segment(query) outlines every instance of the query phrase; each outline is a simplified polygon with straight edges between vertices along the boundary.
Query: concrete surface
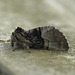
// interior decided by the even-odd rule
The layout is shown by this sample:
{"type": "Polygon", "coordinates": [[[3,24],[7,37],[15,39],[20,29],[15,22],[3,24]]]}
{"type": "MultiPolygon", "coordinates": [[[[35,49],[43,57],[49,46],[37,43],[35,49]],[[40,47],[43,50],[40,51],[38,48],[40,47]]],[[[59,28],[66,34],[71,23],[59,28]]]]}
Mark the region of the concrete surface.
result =
{"type": "MultiPolygon", "coordinates": [[[[16,50],[14,53],[12,50],[12,46],[11,48],[10,43],[0,43],[0,67],[1,69],[1,64],[13,73],[13,75],[75,75],[75,41],[75,7],[75,0],[70,0],[72,1],[66,0],[0,0],[0,39],[5,40],[11,39],[10,38],[10,36],[12,32],[13,31],[19,26],[25,29],[26,30],[34,28],[40,26],[49,25],[53,24],[55,26],[64,33],[68,40],[70,48],[68,52],[55,51],[39,50],[35,50],[31,49],[31,53],[29,53],[25,50],[27,49],[21,50],[22,49],[16,50]]],[[[7,69],[6,71],[8,72],[7,69]]]]}

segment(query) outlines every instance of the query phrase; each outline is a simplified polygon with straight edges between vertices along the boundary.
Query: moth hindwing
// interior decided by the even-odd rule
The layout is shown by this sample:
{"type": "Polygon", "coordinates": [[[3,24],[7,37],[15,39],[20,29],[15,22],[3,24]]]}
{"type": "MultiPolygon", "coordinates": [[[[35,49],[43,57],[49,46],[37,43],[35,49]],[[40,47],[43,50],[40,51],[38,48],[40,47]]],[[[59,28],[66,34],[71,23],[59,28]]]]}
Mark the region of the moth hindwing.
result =
{"type": "Polygon", "coordinates": [[[36,28],[26,31],[23,29],[19,27],[17,27],[17,28],[13,33],[12,31],[11,40],[11,46],[15,48],[13,49],[20,48],[26,48],[24,47],[29,48],[44,49],[53,50],[63,50],[67,51],[69,48],[67,41],[67,40],[63,34],[64,33],[60,32],[57,28],[56,30],[55,27],[51,26],[42,26],[44,27],[40,27],[36,28]]]}

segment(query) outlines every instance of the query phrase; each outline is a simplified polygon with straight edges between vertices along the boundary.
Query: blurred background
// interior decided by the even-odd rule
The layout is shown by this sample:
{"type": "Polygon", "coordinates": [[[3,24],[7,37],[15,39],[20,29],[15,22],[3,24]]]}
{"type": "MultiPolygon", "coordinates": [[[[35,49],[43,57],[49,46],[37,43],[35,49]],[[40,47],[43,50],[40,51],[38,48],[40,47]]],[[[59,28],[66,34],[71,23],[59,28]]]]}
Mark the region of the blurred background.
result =
{"type": "Polygon", "coordinates": [[[8,72],[9,75],[10,72],[8,71],[11,71],[12,74],[13,72],[13,75],[47,75],[75,75],[75,41],[75,25],[75,0],[41,0],[0,0],[0,40],[6,40],[10,39],[11,34],[18,26],[21,27],[26,30],[41,26],[44,26],[53,25],[57,28],[64,33],[69,43],[70,48],[68,52],[51,51],[35,50],[31,49],[31,53],[26,52],[26,50],[18,50],[15,52],[13,52],[11,47],[10,44],[11,43],[0,43],[0,72],[1,74],[0,75],[5,75],[7,74],[2,73],[3,72],[7,73],[8,72]],[[2,63],[4,66],[5,67],[1,66],[2,63]],[[5,68],[6,66],[6,70],[7,72],[5,72],[5,68]]]}

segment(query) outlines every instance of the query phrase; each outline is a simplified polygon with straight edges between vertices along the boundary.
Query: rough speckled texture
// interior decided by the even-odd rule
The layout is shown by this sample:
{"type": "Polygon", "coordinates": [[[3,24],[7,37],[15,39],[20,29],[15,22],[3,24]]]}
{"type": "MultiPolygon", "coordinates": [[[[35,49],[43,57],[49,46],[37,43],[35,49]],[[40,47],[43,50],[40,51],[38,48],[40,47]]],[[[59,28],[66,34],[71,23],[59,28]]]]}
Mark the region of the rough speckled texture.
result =
{"type": "Polygon", "coordinates": [[[70,47],[69,51],[67,52],[53,51],[39,50],[31,49],[31,53],[28,53],[25,49],[23,50],[20,49],[15,51],[14,53],[12,50],[12,46],[11,48],[10,43],[0,43],[0,63],[4,65],[6,67],[12,72],[15,74],[13,75],[61,75],[74,75],[75,73],[75,41],[74,43],[75,37],[75,4],[75,0],[67,1],[69,0],[0,0],[0,39],[6,40],[9,39],[11,34],[18,26],[24,28],[26,30],[40,26],[52,24],[62,31],[64,33],[68,40],[70,47]]]}

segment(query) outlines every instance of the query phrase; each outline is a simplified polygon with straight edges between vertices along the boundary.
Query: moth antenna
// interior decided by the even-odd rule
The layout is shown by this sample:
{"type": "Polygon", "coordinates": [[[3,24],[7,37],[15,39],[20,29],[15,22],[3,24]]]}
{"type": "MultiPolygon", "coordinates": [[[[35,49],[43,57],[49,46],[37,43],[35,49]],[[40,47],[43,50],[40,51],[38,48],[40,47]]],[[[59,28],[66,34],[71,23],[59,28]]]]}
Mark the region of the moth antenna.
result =
{"type": "Polygon", "coordinates": [[[0,40],[0,42],[7,42],[4,40],[0,40]]]}
{"type": "Polygon", "coordinates": [[[31,52],[29,48],[29,46],[26,46],[28,53],[32,53],[31,52]]]}
{"type": "Polygon", "coordinates": [[[10,42],[10,40],[0,40],[0,42],[10,42]]]}
{"type": "Polygon", "coordinates": [[[14,51],[18,48],[16,48],[12,50],[12,51],[16,52],[14,51]]]}

